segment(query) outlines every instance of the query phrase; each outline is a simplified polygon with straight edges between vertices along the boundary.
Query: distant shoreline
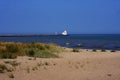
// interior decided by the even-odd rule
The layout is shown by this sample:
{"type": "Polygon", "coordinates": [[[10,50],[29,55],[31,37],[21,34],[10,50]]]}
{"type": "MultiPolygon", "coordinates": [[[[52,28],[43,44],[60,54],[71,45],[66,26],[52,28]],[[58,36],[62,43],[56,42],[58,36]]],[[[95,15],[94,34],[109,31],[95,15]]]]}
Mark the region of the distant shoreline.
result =
{"type": "Polygon", "coordinates": [[[0,35],[0,37],[25,37],[38,36],[68,36],[68,35],[56,34],[41,34],[37,35],[0,35]]]}
{"type": "MultiPolygon", "coordinates": [[[[0,34],[0,37],[21,37],[34,36],[64,36],[66,35],[58,34],[0,34]]],[[[71,35],[120,35],[120,34],[68,34],[71,35]]],[[[68,36],[67,34],[66,36],[68,36]]]]}

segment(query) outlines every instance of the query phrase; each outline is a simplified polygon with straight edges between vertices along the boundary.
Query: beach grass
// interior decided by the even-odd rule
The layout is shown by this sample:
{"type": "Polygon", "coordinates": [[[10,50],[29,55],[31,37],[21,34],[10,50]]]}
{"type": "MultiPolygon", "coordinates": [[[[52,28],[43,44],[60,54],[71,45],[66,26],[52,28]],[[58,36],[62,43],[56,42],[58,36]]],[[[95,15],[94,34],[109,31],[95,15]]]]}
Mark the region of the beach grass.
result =
{"type": "Polygon", "coordinates": [[[91,50],[94,52],[97,52],[97,50],[95,49],[91,50]]]}
{"type": "Polygon", "coordinates": [[[8,74],[9,78],[14,78],[14,74],[13,73],[9,73],[11,74],[8,74]]]}
{"type": "Polygon", "coordinates": [[[109,52],[116,52],[116,50],[112,50],[109,52]]]}
{"type": "Polygon", "coordinates": [[[72,52],[79,52],[79,49],[75,48],[73,48],[72,52]]]}
{"type": "Polygon", "coordinates": [[[0,73],[4,73],[4,72],[7,68],[4,64],[0,64],[0,73]]]}
{"type": "Polygon", "coordinates": [[[55,44],[50,44],[36,43],[27,43],[29,44],[25,43],[21,43],[7,42],[0,42],[0,58],[3,59],[14,59],[18,57],[16,56],[27,56],[31,57],[46,58],[54,58],[59,57],[56,53],[62,52],[64,49],[61,47],[55,44]]]}
{"type": "Polygon", "coordinates": [[[102,49],[101,52],[106,52],[106,50],[104,49],[102,49]]]}

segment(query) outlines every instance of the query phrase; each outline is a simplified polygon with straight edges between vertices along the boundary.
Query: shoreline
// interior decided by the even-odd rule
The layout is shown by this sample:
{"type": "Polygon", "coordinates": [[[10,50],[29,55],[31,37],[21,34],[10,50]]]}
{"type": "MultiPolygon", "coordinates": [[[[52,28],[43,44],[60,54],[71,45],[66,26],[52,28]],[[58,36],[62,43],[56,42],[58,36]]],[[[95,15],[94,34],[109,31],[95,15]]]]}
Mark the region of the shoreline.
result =
{"type": "Polygon", "coordinates": [[[0,40],[4,42],[5,41],[19,42],[28,43],[34,43],[38,42],[45,43],[53,43],[59,45],[63,47],[76,48],[95,49],[101,49],[120,50],[120,42],[119,42],[120,40],[119,35],[71,35],[71,34],[67,36],[60,35],[58,34],[59,35],[54,35],[54,34],[50,36],[49,34],[47,35],[48,34],[44,35],[44,34],[42,35],[29,35],[23,36],[25,35],[17,36],[12,36],[0,37],[0,40]]]}
{"type": "MultiPolygon", "coordinates": [[[[0,41],[0,43],[13,43],[17,44],[15,43],[28,44],[33,44],[37,43],[46,44],[53,44],[58,46],[64,48],[76,49],[80,49],[93,50],[109,50],[120,51],[120,49],[114,49],[102,48],[86,48],[88,47],[84,48],[86,47],[82,48],[84,47],[78,47],[80,46],[76,47],[67,47],[67,45],[66,47],[58,45],[58,44],[53,43],[49,43],[37,42],[23,42],[15,41],[17,42],[13,41],[0,41]]],[[[66,43],[66,45],[69,44],[70,43],[66,43]]],[[[20,37],[20,36],[19,35],[19,37],[20,37]]],[[[28,37],[29,37],[29,36],[28,35],[28,37]]]]}

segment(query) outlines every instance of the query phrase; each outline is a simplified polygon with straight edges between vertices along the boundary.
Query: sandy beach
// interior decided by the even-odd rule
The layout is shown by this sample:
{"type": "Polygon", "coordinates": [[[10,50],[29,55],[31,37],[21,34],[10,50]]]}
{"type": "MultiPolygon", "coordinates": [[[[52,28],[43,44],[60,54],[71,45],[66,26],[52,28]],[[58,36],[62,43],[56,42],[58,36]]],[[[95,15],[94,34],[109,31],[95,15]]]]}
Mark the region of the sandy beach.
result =
{"type": "Polygon", "coordinates": [[[16,59],[0,59],[0,64],[4,64],[8,66],[6,67],[12,67],[13,69],[14,70],[9,72],[5,71],[4,73],[0,73],[0,80],[120,80],[120,51],[112,52],[108,51],[104,52],[102,52],[99,50],[98,50],[95,52],[94,52],[91,50],[80,49],[80,51],[78,52],[72,52],[71,49],[69,49],[65,52],[59,53],[60,58],[36,58],[36,59],[24,56],[25,57],[19,57],[16,59]],[[16,63],[20,63],[18,65],[13,67],[9,64],[7,62],[9,61],[16,61],[16,63]],[[14,76],[14,78],[11,78],[10,75],[11,74],[15,75],[14,76]]]}

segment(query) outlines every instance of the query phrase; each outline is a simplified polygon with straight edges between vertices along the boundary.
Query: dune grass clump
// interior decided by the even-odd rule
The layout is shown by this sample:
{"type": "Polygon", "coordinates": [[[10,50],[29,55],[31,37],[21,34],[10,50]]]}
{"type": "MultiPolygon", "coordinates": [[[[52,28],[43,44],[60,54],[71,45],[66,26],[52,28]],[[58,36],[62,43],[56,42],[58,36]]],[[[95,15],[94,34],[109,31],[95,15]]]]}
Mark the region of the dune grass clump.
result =
{"type": "Polygon", "coordinates": [[[94,49],[91,51],[95,52],[98,50],[94,49]]]}
{"type": "Polygon", "coordinates": [[[4,73],[4,72],[7,68],[4,64],[0,64],[0,73],[4,73]]]}
{"type": "Polygon", "coordinates": [[[7,44],[6,46],[6,50],[11,53],[15,53],[19,51],[17,50],[19,50],[17,45],[15,44],[7,44]]]}
{"type": "Polygon", "coordinates": [[[14,54],[6,52],[0,51],[0,59],[14,59],[18,57],[14,54]]]}
{"type": "Polygon", "coordinates": [[[59,56],[55,54],[51,51],[44,49],[46,50],[42,50],[37,48],[28,48],[24,50],[26,51],[25,52],[27,56],[31,57],[44,58],[54,58],[59,56]]]}
{"type": "Polygon", "coordinates": [[[54,58],[59,56],[55,53],[58,53],[64,51],[62,50],[64,49],[54,44],[50,44],[36,43],[27,43],[29,44],[25,43],[21,43],[7,42],[0,42],[0,59],[14,59],[18,57],[16,56],[27,56],[31,57],[46,58],[54,58]]]}
{"type": "Polygon", "coordinates": [[[7,72],[13,72],[14,70],[14,68],[9,68],[8,67],[7,72]]]}
{"type": "Polygon", "coordinates": [[[7,76],[9,76],[9,78],[14,78],[14,77],[13,73],[11,73],[7,76]]]}
{"type": "Polygon", "coordinates": [[[21,64],[15,61],[11,61],[8,63],[14,67],[18,66],[19,65],[21,64]]]}
{"type": "Polygon", "coordinates": [[[101,52],[106,52],[106,50],[104,49],[102,49],[101,52]]]}
{"type": "Polygon", "coordinates": [[[116,50],[112,50],[109,52],[116,52],[116,50]]]}
{"type": "Polygon", "coordinates": [[[10,53],[5,53],[1,55],[0,54],[0,58],[3,59],[13,59],[17,58],[17,56],[10,53]]]}
{"type": "Polygon", "coordinates": [[[35,56],[36,50],[33,48],[34,49],[30,48],[26,48],[25,51],[26,55],[30,57],[34,57],[35,56]]]}
{"type": "Polygon", "coordinates": [[[46,49],[44,44],[39,44],[37,45],[36,43],[36,48],[38,48],[40,50],[45,50],[46,49]]]}
{"type": "Polygon", "coordinates": [[[24,50],[26,55],[30,57],[34,57],[43,58],[53,58],[60,57],[54,53],[58,53],[64,50],[60,47],[56,45],[52,44],[45,44],[39,43],[35,43],[33,44],[30,45],[30,43],[28,48],[27,46],[24,50]]]}
{"type": "Polygon", "coordinates": [[[4,61],[5,64],[10,64],[10,61],[4,61]]]}
{"type": "Polygon", "coordinates": [[[15,68],[21,64],[16,61],[4,61],[5,64],[8,64],[12,66],[13,68],[11,68],[7,68],[7,70],[6,68],[7,72],[11,72],[15,70],[13,69],[14,67],[15,68]]]}
{"type": "Polygon", "coordinates": [[[72,52],[79,52],[79,49],[75,48],[73,48],[72,52]]]}
{"type": "Polygon", "coordinates": [[[54,54],[51,52],[46,50],[44,51],[38,51],[35,55],[35,57],[42,58],[58,58],[59,56],[55,54],[54,54]]]}
{"type": "Polygon", "coordinates": [[[4,44],[4,42],[0,44],[0,59],[13,59],[17,58],[16,52],[17,53],[18,52],[18,48],[16,44],[11,43],[7,43],[5,42],[4,44]]]}

